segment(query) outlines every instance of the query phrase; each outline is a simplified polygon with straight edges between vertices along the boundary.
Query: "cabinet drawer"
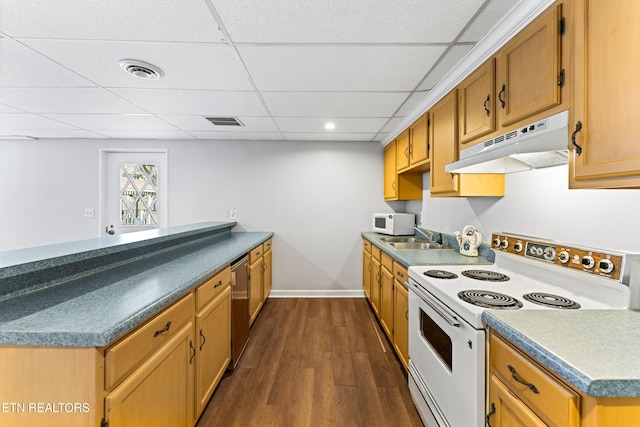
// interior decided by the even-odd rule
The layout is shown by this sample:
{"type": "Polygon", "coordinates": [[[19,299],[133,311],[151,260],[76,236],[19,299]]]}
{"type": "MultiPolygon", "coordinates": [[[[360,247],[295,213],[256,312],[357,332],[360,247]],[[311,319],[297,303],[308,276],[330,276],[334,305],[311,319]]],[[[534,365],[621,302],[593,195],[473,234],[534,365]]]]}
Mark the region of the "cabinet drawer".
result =
{"type": "Polygon", "coordinates": [[[408,278],[408,271],[406,267],[405,267],[401,264],[397,262],[393,262],[393,274],[396,280],[397,280],[403,284],[407,282],[408,278]]]}
{"type": "Polygon", "coordinates": [[[369,253],[371,252],[371,248],[372,246],[371,242],[365,239],[363,239],[363,246],[364,250],[368,251],[369,253]]]}
{"type": "Polygon", "coordinates": [[[393,260],[390,256],[383,252],[381,252],[381,262],[382,266],[388,270],[389,272],[393,272],[393,260]]]}
{"type": "Polygon", "coordinates": [[[490,340],[490,364],[493,371],[509,389],[544,421],[549,425],[564,426],[570,426],[577,425],[579,413],[579,395],[553,377],[533,361],[499,337],[492,333],[490,340]],[[530,386],[522,383],[532,384],[530,386]],[[533,389],[537,389],[537,394],[533,389]]]}
{"type": "Polygon", "coordinates": [[[212,277],[205,282],[196,289],[196,311],[200,310],[220,292],[224,289],[231,283],[231,268],[229,266],[212,277]]]}
{"type": "Polygon", "coordinates": [[[266,252],[270,250],[272,246],[272,239],[270,239],[263,243],[263,251],[266,252]]]}
{"type": "Polygon", "coordinates": [[[381,260],[381,249],[373,245],[371,245],[371,251],[372,257],[380,262],[381,260]]]}
{"type": "Polygon", "coordinates": [[[107,350],[105,358],[105,387],[108,391],[115,386],[141,363],[157,348],[169,340],[182,324],[193,316],[194,304],[194,295],[192,292],[166,309],[107,350]]]}
{"type": "Polygon", "coordinates": [[[263,245],[260,245],[250,251],[249,256],[249,262],[251,265],[253,264],[262,256],[263,252],[263,245]]]}

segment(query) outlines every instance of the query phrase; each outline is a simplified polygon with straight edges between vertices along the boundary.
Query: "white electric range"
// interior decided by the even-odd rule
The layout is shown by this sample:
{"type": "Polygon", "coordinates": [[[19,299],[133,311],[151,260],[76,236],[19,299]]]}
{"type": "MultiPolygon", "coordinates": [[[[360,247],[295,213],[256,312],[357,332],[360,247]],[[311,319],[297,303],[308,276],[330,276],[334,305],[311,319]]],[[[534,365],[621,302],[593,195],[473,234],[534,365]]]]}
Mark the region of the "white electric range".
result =
{"type": "MultiPolygon", "coordinates": [[[[513,234],[499,233],[492,236],[492,247],[496,253],[495,263],[491,265],[414,266],[409,268],[409,384],[412,397],[426,426],[479,427],[485,424],[485,394],[486,332],[480,316],[486,310],[540,310],[623,309],[640,307],[640,284],[631,281],[632,265],[640,265],[638,255],[580,247],[513,234]]],[[[635,273],[633,277],[636,282],[640,280],[635,273]]]]}

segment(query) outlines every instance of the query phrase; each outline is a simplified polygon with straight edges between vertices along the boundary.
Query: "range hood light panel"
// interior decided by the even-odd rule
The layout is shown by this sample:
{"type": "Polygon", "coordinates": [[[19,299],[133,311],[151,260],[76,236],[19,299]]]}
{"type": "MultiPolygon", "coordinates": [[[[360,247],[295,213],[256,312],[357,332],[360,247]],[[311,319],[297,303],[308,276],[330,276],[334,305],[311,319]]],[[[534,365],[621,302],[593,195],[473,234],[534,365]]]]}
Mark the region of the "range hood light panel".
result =
{"type": "Polygon", "coordinates": [[[568,160],[568,111],[564,111],[547,118],[467,148],[460,152],[460,160],[446,166],[445,171],[452,173],[500,174],[524,171],[532,169],[566,164],[568,160]]]}

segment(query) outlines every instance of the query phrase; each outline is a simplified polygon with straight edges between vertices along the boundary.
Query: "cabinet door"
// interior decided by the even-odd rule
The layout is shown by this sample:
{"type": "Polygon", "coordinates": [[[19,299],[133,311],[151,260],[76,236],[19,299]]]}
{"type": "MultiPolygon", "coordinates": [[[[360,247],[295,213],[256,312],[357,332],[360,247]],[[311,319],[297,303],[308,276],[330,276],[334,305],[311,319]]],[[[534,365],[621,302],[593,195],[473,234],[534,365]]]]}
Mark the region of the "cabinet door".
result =
{"type": "Polygon", "coordinates": [[[395,199],[397,196],[396,167],[396,142],[394,141],[386,146],[384,150],[384,199],[395,199]]]}
{"type": "Polygon", "coordinates": [[[372,257],[372,263],[371,286],[371,301],[372,307],[376,316],[379,316],[380,310],[380,300],[381,270],[381,266],[380,261],[372,257]]]}
{"type": "Polygon", "coordinates": [[[430,109],[429,113],[430,119],[431,145],[432,154],[430,180],[431,178],[431,194],[446,193],[455,193],[458,189],[458,174],[452,174],[444,170],[445,166],[458,159],[456,91],[455,88],[430,109]]]}
{"type": "Polygon", "coordinates": [[[480,142],[479,138],[496,130],[495,91],[495,59],[493,58],[481,66],[462,82],[458,87],[459,110],[458,111],[458,130],[461,149],[466,148],[465,145],[473,141],[480,142]]]}
{"type": "Polygon", "coordinates": [[[105,399],[105,413],[109,426],[164,427],[175,427],[179,426],[190,427],[194,424],[194,399],[193,366],[196,350],[193,338],[193,322],[189,321],[161,348],[108,395],[105,399]]]}
{"type": "Polygon", "coordinates": [[[371,302],[371,285],[372,269],[371,254],[365,250],[363,250],[362,280],[362,284],[364,293],[367,299],[371,302]]]}
{"type": "Polygon", "coordinates": [[[395,281],[394,288],[394,325],[393,342],[395,350],[400,359],[405,369],[408,369],[408,290],[404,285],[397,281],[395,281]]]}
{"type": "Polygon", "coordinates": [[[487,420],[487,425],[494,427],[545,427],[546,425],[521,401],[514,396],[496,376],[491,375],[489,387],[489,402],[487,420]]]}
{"type": "Polygon", "coordinates": [[[558,83],[561,61],[559,23],[561,16],[561,6],[554,6],[541,15],[501,49],[498,85],[498,97],[497,104],[499,108],[501,126],[505,127],[552,107],[560,104],[560,87],[558,83]]]}
{"type": "Polygon", "coordinates": [[[576,50],[575,55],[576,85],[575,113],[571,131],[575,129],[576,122],[581,121],[582,129],[575,134],[575,144],[581,148],[581,153],[570,143],[571,152],[570,159],[571,188],[597,188],[640,187],[640,145],[637,141],[637,113],[640,109],[640,80],[638,76],[640,57],[636,54],[640,37],[638,26],[640,19],[640,2],[580,0],[576,2],[576,50]]]}
{"type": "Polygon", "coordinates": [[[397,163],[396,167],[397,171],[401,171],[409,166],[410,162],[409,130],[404,130],[396,139],[396,159],[397,163]]]}
{"type": "Polygon", "coordinates": [[[380,311],[379,315],[382,326],[385,332],[390,339],[393,335],[393,282],[394,284],[393,274],[385,268],[381,268],[380,297],[380,311]]]}
{"type": "Polygon", "coordinates": [[[195,405],[195,417],[198,418],[204,409],[227,368],[231,359],[231,289],[228,285],[214,300],[196,315],[196,326],[198,351],[195,361],[196,372],[195,379],[196,386],[195,405]]]}
{"type": "Polygon", "coordinates": [[[272,287],[272,250],[269,250],[264,253],[263,258],[263,304],[268,297],[271,291],[272,287]]]}
{"type": "Polygon", "coordinates": [[[428,114],[425,114],[417,120],[409,128],[409,144],[410,166],[414,166],[423,163],[429,159],[428,127],[428,114]]]}
{"type": "Polygon", "coordinates": [[[262,306],[263,300],[262,294],[263,290],[263,286],[262,282],[263,278],[263,264],[262,257],[260,257],[250,266],[249,273],[249,302],[250,324],[253,324],[262,306]]]}

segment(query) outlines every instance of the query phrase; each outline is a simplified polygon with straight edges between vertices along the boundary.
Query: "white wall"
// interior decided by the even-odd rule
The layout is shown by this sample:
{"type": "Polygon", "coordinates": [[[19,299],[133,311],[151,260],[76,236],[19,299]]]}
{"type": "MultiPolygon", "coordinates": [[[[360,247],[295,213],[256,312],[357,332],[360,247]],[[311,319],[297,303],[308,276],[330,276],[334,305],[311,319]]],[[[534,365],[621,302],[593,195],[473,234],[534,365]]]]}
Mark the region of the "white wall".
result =
{"type": "Polygon", "coordinates": [[[640,252],[640,222],[637,218],[640,210],[640,190],[568,190],[568,166],[559,166],[505,175],[505,197],[477,198],[431,198],[429,192],[429,173],[423,176],[424,198],[422,202],[408,202],[407,211],[422,214],[424,228],[438,230],[451,234],[469,224],[478,227],[487,243],[492,232],[503,231],[562,241],[596,248],[621,250],[629,252],[640,252]]]}
{"type": "Polygon", "coordinates": [[[5,250],[96,237],[99,231],[99,218],[83,218],[84,207],[92,207],[98,212],[99,148],[167,148],[169,167],[169,225],[176,225],[206,221],[226,220],[229,208],[236,207],[240,231],[274,231],[274,290],[336,290],[361,291],[361,232],[370,229],[370,212],[392,210],[382,199],[382,148],[378,143],[298,142],[279,141],[229,142],[190,140],[164,141],[68,140],[64,141],[0,141],[0,250],[5,250]]]}

